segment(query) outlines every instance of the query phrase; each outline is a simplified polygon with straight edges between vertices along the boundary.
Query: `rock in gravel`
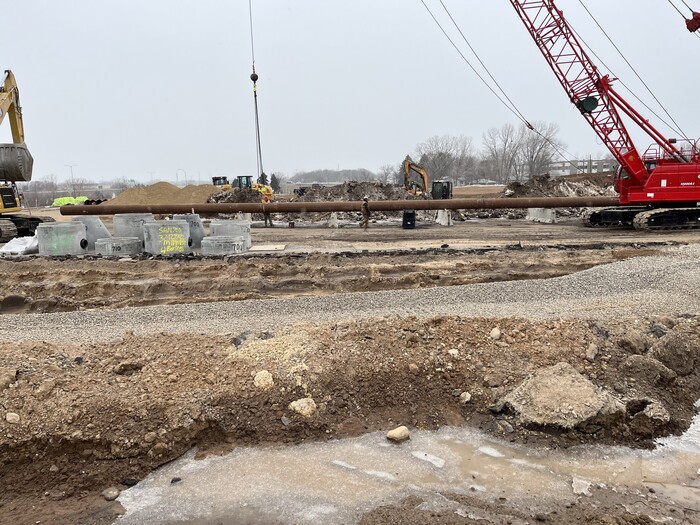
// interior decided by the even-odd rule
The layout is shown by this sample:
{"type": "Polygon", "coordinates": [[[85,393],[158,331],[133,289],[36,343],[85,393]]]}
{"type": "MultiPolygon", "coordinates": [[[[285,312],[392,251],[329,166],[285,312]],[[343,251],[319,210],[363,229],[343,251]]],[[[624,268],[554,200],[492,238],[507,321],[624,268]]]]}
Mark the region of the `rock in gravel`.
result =
{"type": "Polygon", "coordinates": [[[104,499],[108,501],[112,501],[116,500],[119,496],[120,494],[120,490],[115,487],[111,487],[104,490],[103,490],[101,494],[104,499]]]}
{"type": "Polygon", "coordinates": [[[490,334],[490,338],[494,340],[498,340],[500,339],[502,334],[501,330],[497,327],[496,327],[491,330],[490,334]]]}
{"type": "Polygon", "coordinates": [[[646,400],[633,400],[627,403],[628,413],[633,416],[629,426],[637,433],[653,435],[661,428],[670,422],[670,415],[667,409],[659,402],[648,399],[646,400]],[[643,410],[638,410],[643,406],[643,410]],[[634,407],[636,402],[637,408],[634,407]]]}
{"type": "Polygon", "coordinates": [[[634,377],[637,381],[641,381],[651,386],[658,384],[668,384],[674,381],[677,376],[676,372],[668,368],[661,362],[649,356],[636,355],[632,355],[625,360],[622,366],[623,371],[630,377],[634,377]]]}
{"type": "Polygon", "coordinates": [[[573,493],[577,495],[583,495],[590,496],[592,495],[590,491],[591,483],[581,478],[573,477],[572,481],[572,485],[573,493]]]}
{"type": "Polygon", "coordinates": [[[625,405],[609,393],[597,387],[582,375],[570,364],[564,362],[538,370],[514,390],[502,399],[500,403],[513,409],[520,417],[522,424],[555,427],[570,429],[599,417],[625,414],[625,405]]]}
{"type": "Polygon", "coordinates": [[[415,375],[416,375],[419,373],[419,369],[418,365],[414,363],[410,363],[408,367],[410,372],[415,375]]]}
{"type": "Polygon", "coordinates": [[[396,428],[387,432],[386,437],[389,441],[396,443],[401,443],[410,439],[410,432],[406,426],[400,426],[396,428]]]}
{"type": "Polygon", "coordinates": [[[254,379],[254,383],[255,387],[263,390],[267,390],[271,389],[274,385],[273,376],[269,371],[265,370],[261,370],[255,374],[254,379]]]}
{"type": "Polygon", "coordinates": [[[16,381],[17,371],[13,369],[8,368],[0,367],[0,391],[7,389],[10,385],[16,381]]]}
{"type": "Polygon", "coordinates": [[[697,335],[685,333],[677,331],[672,331],[660,339],[652,348],[648,355],[656,359],[675,372],[680,376],[684,376],[690,374],[694,369],[696,361],[700,362],[700,339],[697,335]]]}
{"type": "Polygon", "coordinates": [[[636,354],[642,354],[647,350],[648,346],[647,338],[640,332],[636,331],[631,331],[618,340],[618,346],[629,353],[636,354]]]}
{"type": "Polygon", "coordinates": [[[37,399],[42,400],[49,396],[56,386],[56,379],[48,379],[43,381],[35,391],[35,395],[37,399]]]}
{"type": "Polygon", "coordinates": [[[137,361],[125,361],[116,365],[113,370],[115,374],[122,375],[131,375],[135,373],[140,371],[143,367],[144,363],[137,361]]]}
{"type": "Polygon", "coordinates": [[[294,401],[288,405],[288,408],[298,413],[304,417],[310,418],[316,413],[317,407],[314,400],[311,398],[303,398],[298,400],[294,401]]]}
{"type": "Polygon", "coordinates": [[[594,362],[598,354],[598,346],[593,343],[592,343],[587,347],[585,358],[590,362],[594,362]]]}
{"type": "Polygon", "coordinates": [[[20,422],[20,416],[16,413],[12,412],[8,412],[5,416],[5,420],[10,424],[16,424],[20,422]]]}
{"type": "Polygon", "coordinates": [[[459,397],[460,403],[465,404],[466,404],[470,401],[472,397],[470,393],[465,391],[461,393],[459,397]]]}

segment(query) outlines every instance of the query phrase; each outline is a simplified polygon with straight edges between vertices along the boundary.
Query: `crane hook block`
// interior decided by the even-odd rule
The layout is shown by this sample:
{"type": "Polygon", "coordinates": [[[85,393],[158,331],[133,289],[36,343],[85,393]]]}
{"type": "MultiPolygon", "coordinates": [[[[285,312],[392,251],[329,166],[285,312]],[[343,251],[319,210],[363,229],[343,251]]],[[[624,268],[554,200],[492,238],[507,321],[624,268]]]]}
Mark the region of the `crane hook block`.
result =
{"type": "Polygon", "coordinates": [[[259,78],[257,74],[255,72],[250,75],[250,79],[255,83],[258,79],[259,78]]]}
{"type": "Polygon", "coordinates": [[[686,20],[686,25],[687,27],[690,32],[694,32],[700,29],[700,13],[696,12],[693,12],[693,14],[692,18],[686,20]]]}

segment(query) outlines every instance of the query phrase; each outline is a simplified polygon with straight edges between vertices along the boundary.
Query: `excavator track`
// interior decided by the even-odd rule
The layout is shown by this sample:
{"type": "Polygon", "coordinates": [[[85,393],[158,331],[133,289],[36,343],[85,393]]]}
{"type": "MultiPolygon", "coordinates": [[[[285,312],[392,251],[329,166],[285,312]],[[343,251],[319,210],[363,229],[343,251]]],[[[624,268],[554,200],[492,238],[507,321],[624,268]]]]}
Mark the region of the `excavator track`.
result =
{"type": "Polygon", "coordinates": [[[649,210],[638,213],[634,219],[634,228],[641,231],[660,231],[700,229],[700,207],[694,207],[692,208],[662,208],[649,210]]]}
{"type": "Polygon", "coordinates": [[[645,207],[611,207],[609,208],[594,208],[586,210],[582,217],[584,226],[589,227],[620,227],[633,228],[635,217],[641,212],[649,209],[645,207]]]}
{"type": "Polygon", "coordinates": [[[0,216],[0,243],[5,243],[14,238],[20,236],[33,236],[39,224],[50,222],[55,222],[54,218],[47,216],[30,216],[10,215],[0,216]]]}
{"type": "Polygon", "coordinates": [[[16,227],[12,221],[5,219],[0,219],[0,243],[5,243],[18,236],[18,231],[16,227]]]}

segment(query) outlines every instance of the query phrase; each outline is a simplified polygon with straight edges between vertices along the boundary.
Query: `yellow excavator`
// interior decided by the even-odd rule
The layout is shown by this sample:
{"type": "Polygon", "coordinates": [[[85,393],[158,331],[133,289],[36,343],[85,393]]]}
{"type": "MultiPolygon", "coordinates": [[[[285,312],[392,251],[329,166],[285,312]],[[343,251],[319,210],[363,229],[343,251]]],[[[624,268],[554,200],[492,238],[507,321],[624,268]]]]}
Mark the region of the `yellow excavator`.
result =
{"type": "Polygon", "coordinates": [[[403,160],[403,167],[405,187],[406,191],[412,194],[427,196],[429,191],[428,189],[429,183],[429,176],[425,168],[413,162],[409,155],[403,160]],[[412,177],[412,172],[420,176],[419,182],[416,182],[412,177]]]}
{"type": "Polygon", "coordinates": [[[54,220],[44,217],[13,215],[8,215],[22,211],[22,197],[15,183],[31,181],[33,165],[33,159],[24,142],[24,130],[19,96],[19,92],[15,78],[11,71],[6,70],[0,88],[0,126],[7,117],[10,125],[13,144],[0,144],[0,243],[4,243],[19,235],[32,235],[39,223],[54,220]]]}

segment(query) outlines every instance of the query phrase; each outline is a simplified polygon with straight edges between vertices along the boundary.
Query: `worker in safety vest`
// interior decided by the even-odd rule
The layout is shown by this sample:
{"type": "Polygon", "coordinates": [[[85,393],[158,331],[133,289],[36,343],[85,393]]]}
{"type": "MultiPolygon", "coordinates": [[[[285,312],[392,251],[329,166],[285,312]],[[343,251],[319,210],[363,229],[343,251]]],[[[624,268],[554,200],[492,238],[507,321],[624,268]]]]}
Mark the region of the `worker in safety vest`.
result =
{"type": "MultiPolygon", "coordinates": [[[[270,212],[264,212],[265,227],[268,227],[268,222],[270,227],[273,227],[273,224],[270,212]]],[[[269,195],[265,194],[263,194],[262,201],[263,204],[270,204],[271,202],[269,195]]]]}
{"type": "Polygon", "coordinates": [[[362,215],[362,219],[360,223],[360,226],[367,230],[369,221],[370,215],[368,200],[368,196],[363,197],[362,209],[361,211],[362,215]]]}

